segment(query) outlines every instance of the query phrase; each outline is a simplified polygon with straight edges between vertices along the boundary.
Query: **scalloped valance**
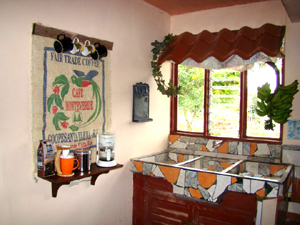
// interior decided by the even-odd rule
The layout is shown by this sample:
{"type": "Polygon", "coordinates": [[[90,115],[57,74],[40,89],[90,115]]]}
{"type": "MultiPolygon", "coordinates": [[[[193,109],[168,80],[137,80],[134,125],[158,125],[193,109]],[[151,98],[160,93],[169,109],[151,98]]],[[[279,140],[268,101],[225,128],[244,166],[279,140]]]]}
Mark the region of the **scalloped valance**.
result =
{"type": "Polygon", "coordinates": [[[241,70],[253,63],[259,61],[265,62],[270,60],[270,57],[283,57],[284,55],[282,50],[283,40],[285,32],[285,26],[278,26],[271,24],[265,24],[259,28],[253,29],[249,27],[242,27],[241,29],[232,31],[225,28],[218,32],[212,33],[206,30],[205,30],[198,34],[192,34],[188,32],[175,36],[163,53],[160,56],[158,60],[158,65],[161,65],[165,60],[170,60],[178,64],[182,64],[190,66],[195,66],[210,69],[235,68],[241,68],[241,70]]]}

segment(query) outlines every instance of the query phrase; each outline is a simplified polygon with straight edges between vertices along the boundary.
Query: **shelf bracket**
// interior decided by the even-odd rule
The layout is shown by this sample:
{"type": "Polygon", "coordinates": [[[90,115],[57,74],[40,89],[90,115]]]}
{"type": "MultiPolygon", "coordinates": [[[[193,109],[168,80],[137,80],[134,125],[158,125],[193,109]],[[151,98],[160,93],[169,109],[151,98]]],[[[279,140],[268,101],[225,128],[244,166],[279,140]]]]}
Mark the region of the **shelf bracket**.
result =
{"type": "MultiPolygon", "coordinates": [[[[100,174],[94,174],[96,175],[92,175],[91,181],[91,185],[95,185],[97,179],[99,175],[102,175],[100,174]]],[[[101,174],[106,174],[110,172],[108,171],[104,173],[101,174]]]]}
{"type": "Polygon", "coordinates": [[[67,185],[71,183],[70,182],[66,183],[59,183],[61,184],[53,183],[52,181],[52,197],[56,198],[57,196],[58,189],[63,185],[67,185]]]}

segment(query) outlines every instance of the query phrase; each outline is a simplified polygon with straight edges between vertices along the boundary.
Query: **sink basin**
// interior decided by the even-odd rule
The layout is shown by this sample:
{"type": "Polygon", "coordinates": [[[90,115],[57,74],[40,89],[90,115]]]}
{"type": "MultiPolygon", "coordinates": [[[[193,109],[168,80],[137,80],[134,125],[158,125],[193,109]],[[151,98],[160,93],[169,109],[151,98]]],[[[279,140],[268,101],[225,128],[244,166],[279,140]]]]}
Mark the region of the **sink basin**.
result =
{"type": "Polygon", "coordinates": [[[248,161],[243,161],[235,167],[226,172],[230,174],[235,174],[244,177],[249,177],[265,179],[273,181],[277,181],[280,182],[283,178],[284,180],[285,176],[290,169],[290,165],[281,164],[269,163],[258,162],[248,161]]]}
{"type": "Polygon", "coordinates": [[[168,152],[165,152],[154,155],[152,155],[136,159],[139,161],[154,163],[159,164],[163,164],[174,165],[188,161],[193,159],[197,157],[193,155],[192,155],[176,153],[168,152]]]}
{"type": "MultiPolygon", "coordinates": [[[[271,163],[252,161],[235,159],[227,158],[221,158],[210,156],[199,156],[174,152],[166,151],[160,153],[133,159],[132,160],[136,166],[140,166],[144,163],[155,165],[170,166],[174,168],[182,169],[186,170],[208,172],[216,173],[220,174],[249,179],[261,180],[279,183],[283,183],[286,179],[292,169],[291,165],[271,163]]],[[[141,172],[144,169],[140,168],[141,172]]]]}
{"type": "Polygon", "coordinates": [[[197,169],[210,171],[221,172],[225,170],[225,171],[235,165],[239,162],[241,162],[241,161],[233,159],[222,158],[210,157],[206,156],[202,156],[192,161],[184,163],[178,164],[183,167],[197,169]]]}

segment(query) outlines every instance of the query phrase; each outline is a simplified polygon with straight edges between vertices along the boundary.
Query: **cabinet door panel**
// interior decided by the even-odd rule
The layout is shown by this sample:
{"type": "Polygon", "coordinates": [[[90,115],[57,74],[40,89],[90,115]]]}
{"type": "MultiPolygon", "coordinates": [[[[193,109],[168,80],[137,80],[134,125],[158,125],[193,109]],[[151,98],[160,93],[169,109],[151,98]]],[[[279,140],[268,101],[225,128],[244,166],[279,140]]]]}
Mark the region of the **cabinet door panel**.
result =
{"type": "Polygon", "coordinates": [[[165,180],[160,178],[155,178],[142,175],[134,175],[133,208],[133,225],[183,225],[181,224],[190,225],[254,225],[255,221],[257,206],[257,200],[255,196],[242,193],[230,192],[226,193],[220,203],[211,203],[199,200],[194,200],[190,198],[180,197],[172,193],[172,185],[165,180]]]}
{"type": "Polygon", "coordinates": [[[202,208],[198,208],[198,224],[214,224],[217,222],[220,224],[241,225],[241,224],[246,225],[250,224],[249,225],[254,223],[254,219],[248,214],[244,212],[240,211],[235,211],[222,208],[212,207],[207,208],[205,207],[200,207],[202,208]],[[208,221],[212,222],[208,223],[208,221]]]}
{"type": "MultiPolygon", "coordinates": [[[[222,221],[216,220],[212,218],[199,217],[199,220],[198,225],[231,225],[231,223],[229,223],[222,221]]],[[[244,225],[243,223],[241,224],[240,225],[242,225],[243,224],[244,225]]]]}
{"type": "Polygon", "coordinates": [[[144,176],[140,174],[134,173],[133,180],[134,184],[133,189],[133,209],[132,214],[133,212],[132,220],[133,220],[132,224],[135,225],[145,224],[144,223],[144,215],[146,211],[145,206],[145,188],[146,180],[147,176],[144,176]]]}
{"type": "Polygon", "coordinates": [[[148,217],[147,221],[149,221],[151,225],[154,222],[158,224],[160,223],[173,224],[182,224],[183,221],[189,221],[191,217],[191,205],[189,205],[187,201],[183,201],[174,197],[174,196],[165,193],[163,194],[148,192],[147,196],[148,200],[148,217]]]}

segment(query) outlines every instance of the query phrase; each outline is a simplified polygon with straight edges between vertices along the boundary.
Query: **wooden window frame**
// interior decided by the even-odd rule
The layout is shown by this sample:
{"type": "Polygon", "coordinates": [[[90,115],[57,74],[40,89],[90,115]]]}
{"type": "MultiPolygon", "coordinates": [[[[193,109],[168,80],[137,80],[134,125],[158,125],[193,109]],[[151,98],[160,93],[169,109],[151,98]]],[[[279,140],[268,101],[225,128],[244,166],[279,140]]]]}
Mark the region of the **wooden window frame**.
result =
{"type": "MultiPolygon", "coordinates": [[[[247,71],[241,72],[241,80],[240,91],[241,95],[240,102],[241,107],[240,114],[239,138],[220,137],[212,136],[209,133],[208,127],[209,117],[209,87],[209,70],[205,70],[204,98],[204,133],[197,132],[193,132],[183,131],[177,130],[177,112],[178,106],[177,97],[171,96],[170,101],[171,108],[170,111],[170,135],[180,135],[194,137],[199,137],[209,139],[224,140],[246,142],[266,143],[273,144],[282,144],[283,127],[284,126],[280,125],[280,134],[279,138],[269,138],[249,137],[246,135],[247,123],[246,111],[247,103],[247,71]]],[[[178,64],[171,63],[171,80],[175,86],[178,86],[178,64]]],[[[282,76],[283,80],[282,82],[284,85],[284,60],[283,58],[282,76]]]]}

